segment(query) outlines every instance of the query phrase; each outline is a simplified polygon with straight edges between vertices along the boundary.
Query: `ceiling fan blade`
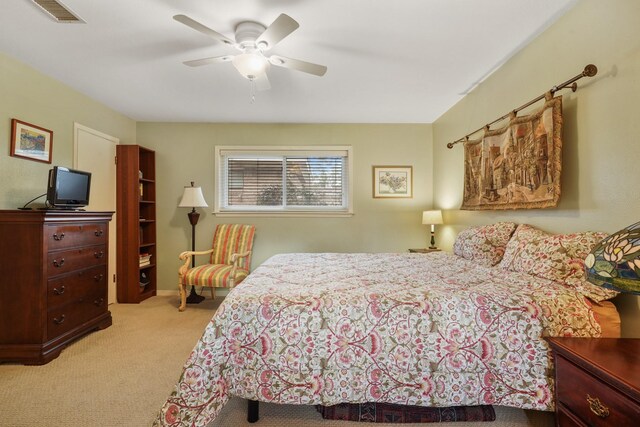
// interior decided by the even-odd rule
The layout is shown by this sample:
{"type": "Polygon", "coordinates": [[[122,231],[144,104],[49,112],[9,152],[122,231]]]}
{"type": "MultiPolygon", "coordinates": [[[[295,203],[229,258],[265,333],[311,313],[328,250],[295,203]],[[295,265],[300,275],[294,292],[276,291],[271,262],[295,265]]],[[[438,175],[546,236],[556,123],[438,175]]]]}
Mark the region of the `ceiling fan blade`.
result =
{"type": "Polygon", "coordinates": [[[268,26],[264,32],[256,39],[256,45],[260,50],[265,51],[270,49],[283,39],[296,30],[299,26],[298,22],[286,14],[280,14],[272,24],[268,26]]]}
{"type": "Polygon", "coordinates": [[[256,86],[256,89],[260,91],[269,90],[271,87],[270,83],[268,79],[267,74],[268,73],[264,72],[253,79],[256,86]]]}
{"type": "Polygon", "coordinates": [[[212,57],[199,59],[195,60],[185,61],[182,63],[191,67],[196,67],[215,63],[228,62],[233,59],[234,55],[226,55],[224,56],[212,57]]]}
{"type": "Polygon", "coordinates": [[[173,19],[199,32],[215,39],[223,43],[230,45],[234,45],[236,43],[234,41],[219,33],[192,19],[185,15],[179,14],[174,16],[173,15],[173,19]]]}
{"type": "Polygon", "coordinates": [[[322,76],[327,72],[327,67],[325,66],[312,63],[295,59],[280,56],[276,55],[272,55],[269,59],[269,62],[273,65],[286,68],[301,71],[310,74],[318,76],[322,76]]]}

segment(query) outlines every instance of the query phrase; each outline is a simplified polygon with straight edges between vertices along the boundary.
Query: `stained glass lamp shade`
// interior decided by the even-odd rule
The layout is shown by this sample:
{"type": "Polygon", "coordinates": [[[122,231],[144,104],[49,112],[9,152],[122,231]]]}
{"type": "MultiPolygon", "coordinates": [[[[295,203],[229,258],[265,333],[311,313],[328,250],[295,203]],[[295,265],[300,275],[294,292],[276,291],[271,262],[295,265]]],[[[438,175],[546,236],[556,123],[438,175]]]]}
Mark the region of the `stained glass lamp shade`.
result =
{"type": "Polygon", "coordinates": [[[597,244],[585,260],[585,265],[587,280],[593,284],[618,291],[640,295],[640,221],[611,235],[597,244]]]}

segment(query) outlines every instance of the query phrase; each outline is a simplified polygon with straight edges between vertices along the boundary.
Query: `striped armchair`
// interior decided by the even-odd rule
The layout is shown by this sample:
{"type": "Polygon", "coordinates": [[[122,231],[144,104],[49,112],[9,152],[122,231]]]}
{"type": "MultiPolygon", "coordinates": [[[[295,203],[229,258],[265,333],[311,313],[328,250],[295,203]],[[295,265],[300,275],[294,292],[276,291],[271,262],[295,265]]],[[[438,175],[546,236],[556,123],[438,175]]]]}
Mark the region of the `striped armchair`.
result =
{"type": "Polygon", "coordinates": [[[179,311],[184,311],[186,307],[186,288],[191,285],[207,287],[211,289],[212,298],[215,298],[215,287],[231,288],[240,283],[249,274],[255,229],[254,225],[230,224],[221,224],[216,227],[213,239],[212,249],[204,251],[184,251],[178,257],[185,262],[179,269],[179,286],[181,301],[179,311]],[[191,268],[191,256],[210,254],[209,263],[191,268]]]}

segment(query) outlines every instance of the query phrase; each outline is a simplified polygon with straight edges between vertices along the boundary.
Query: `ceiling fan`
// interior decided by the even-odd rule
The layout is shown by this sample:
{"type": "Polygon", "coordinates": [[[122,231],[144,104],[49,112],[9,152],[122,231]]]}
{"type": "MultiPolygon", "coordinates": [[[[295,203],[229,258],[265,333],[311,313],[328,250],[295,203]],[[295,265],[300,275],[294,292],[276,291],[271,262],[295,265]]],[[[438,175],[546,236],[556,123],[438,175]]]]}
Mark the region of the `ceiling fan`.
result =
{"type": "Polygon", "coordinates": [[[172,17],[177,21],[224,44],[237,48],[241,53],[234,55],[226,55],[193,60],[182,62],[188,66],[194,67],[223,62],[231,62],[242,76],[255,83],[257,90],[265,90],[271,87],[266,73],[271,65],[300,71],[317,76],[323,76],[327,70],[325,66],[277,55],[266,56],[264,53],[268,51],[299,27],[299,23],[286,14],[280,14],[270,26],[266,27],[259,23],[250,21],[239,22],[235,30],[235,41],[213,30],[185,15],[180,14],[172,17]]]}

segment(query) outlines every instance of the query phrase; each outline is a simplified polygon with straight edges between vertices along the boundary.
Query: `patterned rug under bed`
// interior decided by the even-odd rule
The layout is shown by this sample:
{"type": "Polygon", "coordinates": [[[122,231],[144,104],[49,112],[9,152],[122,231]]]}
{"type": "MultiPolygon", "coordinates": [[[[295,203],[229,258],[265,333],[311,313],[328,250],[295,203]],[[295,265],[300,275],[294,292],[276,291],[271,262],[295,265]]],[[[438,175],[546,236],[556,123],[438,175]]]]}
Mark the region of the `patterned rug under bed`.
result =
{"type": "Polygon", "coordinates": [[[464,421],[494,421],[496,417],[492,405],[441,407],[429,407],[409,406],[381,403],[369,403],[355,404],[343,403],[332,406],[317,405],[316,407],[324,419],[385,423],[430,423],[464,421]]]}

